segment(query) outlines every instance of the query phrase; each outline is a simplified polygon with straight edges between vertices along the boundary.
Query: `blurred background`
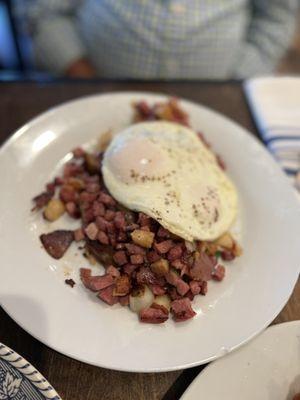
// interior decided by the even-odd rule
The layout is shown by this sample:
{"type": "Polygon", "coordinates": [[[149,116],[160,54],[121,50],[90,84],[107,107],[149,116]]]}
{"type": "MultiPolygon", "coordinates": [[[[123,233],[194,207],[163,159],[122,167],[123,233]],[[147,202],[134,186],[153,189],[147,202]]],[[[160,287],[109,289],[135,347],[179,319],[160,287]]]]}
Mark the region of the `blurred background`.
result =
{"type": "MultiPolygon", "coordinates": [[[[13,5],[13,0],[0,0],[0,79],[4,80],[28,78],[34,77],[51,78],[51,73],[40,70],[34,65],[33,48],[32,42],[28,33],[26,33],[26,29],[22,29],[22,22],[19,17],[15,15],[15,11],[13,5]]],[[[279,62],[276,68],[276,72],[283,74],[300,74],[300,13],[297,19],[297,27],[292,40],[285,54],[279,62]]]]}

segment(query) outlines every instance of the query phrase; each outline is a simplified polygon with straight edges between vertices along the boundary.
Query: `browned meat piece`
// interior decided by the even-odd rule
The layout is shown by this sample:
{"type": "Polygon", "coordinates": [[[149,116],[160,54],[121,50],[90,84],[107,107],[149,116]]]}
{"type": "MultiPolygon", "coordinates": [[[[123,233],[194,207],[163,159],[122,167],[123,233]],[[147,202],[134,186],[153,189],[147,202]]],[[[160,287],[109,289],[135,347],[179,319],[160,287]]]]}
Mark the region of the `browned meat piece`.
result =
{"type": "Polygon", "coordinates": [[[167,273],[165,277],[168,283],[176,287],[178,293],[182,296],[183,296],[188,292],[190,288],[189,285],[180,278],[175,271],[171,271],[167,273]]]}
{"type": "Polygon", "coordinates": [[[76,283],[75,282],[73,279],[67,279],[66,278],[65,283],[71,287],[72,289],[74,287],[76,283]]]}
{"type": "Polygon", "coordinates": [[[111,265],[106,269],[106,273],[111,275],[116,278],[120,276],[120,273],[118,269],[112,265],[111,265]]]}
{"type": "Polygon", "coordinates": [[[125,251],[121,250],[119,251],[118,251],[113,254],[113,258],[116,264],[120,266],[126,264],[128,262],[127,257],[125,251]]]}
{"type": "Polygon", "coordinates": [[[173,314],[173,317],[176,322],[179,322],[187,320],[194,317],[196,314],[194,310],[192,308],[190,299],[186,298],[176,300],[172,301],[171,306],[171,310],[173,314]]]}
{"type": "Polygon", "coordinates": [[[142,285],[145,284],[157,284],[157,279],[156,277],[151,270],[147,267],[141,267],[137,274],[136,278],[138,283],[142,285]]]}
{"type": "Polygon", "coordinates": [[[169,239],[171,235],[169,231],[166,229],[162,227],[159,227],[158,231],[157,232],[157,237],[162,238],[169,239]]]}
{"type": "Polygon", "coordinates": [[[212,275],[213,279],[218,281],[222,281],[225,276],[225,267],[221,265],[217,265],[219,266],[216,266],[214,270],[212,275]]]}
{"type": "Polygon", "coordinates": [[[86,287],[91,290],[96,292],[100,290],[104,289],[114,284],[115,280],[115,278],[110,274],[106,274],[102,276],[89,276],[81,273],[81,279],[85,287],[86,287]]]}
{"type": "Polygon", "coordinates": [[[174,246],[174,242],[171,240],[165,240],[165,241],[158,243],[154,243],[154,247],[157,252],[161,254],[165,254],[166,253],[174,246]]]}
{"type": "Polygon", "coordinates": [[[129,294],[131,287],[130,281],[128,275],[122,275],[116,279],[116,283],[115,287],[114,292],[113,291],[114,296],[124,296],[128,294],[129,294]]]}
{"type": "Polygon", "coordinates": [[[133,254],[140,255],[144,256],[146,253],[145,249],[137,245],[130,243],[126,243],[125,246],[127,250],[127,252],[131,255],[133,254]]]}
{"type": "Polygon", "coordinates": [[[201,288],[201,295],[206,295],[208,288],[208,284],[205,280],[203,283],[202,281],[201,288]]]}
{"type": "Polygon", "coordinates": [[[137,264],[143,264],[144,262],[144,257],[142,255],[138,254],[134,254],[130,256],[130,261],[131,263],[136,265],[137,264]]]}
{"type": "Polygon", "coordinates": [[[183,245],[179,244],[177,245],[176,245],[169,250],[167,257],[170,262],[174,261],[174,260],[178,259],[182,256],[183,250],[182,251],[182,246],[183,245]]]}
{"type": "Polygon", "coordinates": [[[119,299],[119,303],[123,306],[128,306],[129,304],[129,295],[125,295],[127,296],[121,296],[117,299],[119,299]]]}
{"type": "Polygon", "coordinates": [[[98,197],[98,200],[106,206],[110,206],[112,207],[116,206],[116,201],[113,197],[106,193],[103,192],[102,191],[98,197]]]}
{"type": "Polygon", "coordinates": [[[94,201],[92,207],[93,212],[94,216],[95,217],[100,216],[104,216],[105,214],[105,208],[103,204],[97,201],[94,201]]]}
{"type": "Polygon", "coordinates": [[[212,273],[214,268],[214,264],[211,258],[205,253],[201,252],[202,253],[196,252],[195,255],[195,259],[192,268],[190,268],[190,276],[195,280],[207,281],[211,279],[212,277],[212,273]]]}
{"type": "Polygon", "coordinates": [[[98,241],[103,244],[106,245],[110,244],[109,243],[109,238],[105,232],[101,231],[99,231],[97,237],[98,241]]]}
{"type": "Polygon", "coordinates": [[[97,225],[93,222],[91,222],[85,229],[85,233],[88,237],[89,239],[94,240],[96,239],[99,231],[97,225]]]}
{"type": "Polygon", "coordinates": [[[154,295],[157,296],[164,295],[166,292],[166,288],[164,288],[164,287],[157,284],[152,284],[154,285],[149,285],[150,288],[154,295]]]}
{"type": "Polygon", "coordinates": [[[193,295],[196,295],[200,293],[201,291],[202,283],[198,281],[190,281],[189,283],[190,289],[193,295]]]}
{"type": "Polygon", "coordinates": [[[162,257],[155,251],[149,251],[147,255],[147,258],[148,262],[153,263],[159,260],[162,257]]]}
{"type": "Polygon", "coordinates": [[[68,249],[74,239],[74,235],[73,231],[65,230],[57,230],[50,233],[40,235],[40,239],[45,249],[49,255],[56,259],[60,259],[68,249]]]}
{"type": "Polygon", "coordinates": [[[86,243],[86,247],[89,252],[95,257],[97,261],[106,266],[113,264],[113,255],[114,251],[111,246],[102,244],[97,241],[93,241],[87,240],[86,243]]]}
{"type": "Polygon", "coordinates": [[[157,324],[165,322],[168,318],[168,311],[165,307],[161,306],[155,307],[154,304],[151,307],[141,310],[140,314],[140,318],[141,322],[148,323],[157,324]]]}
{"type": "Polygon", "coordinates": [[[79,228],[78,230],[77,228],[74,232],[74,238],[76,242],[83,240],[85,236],[84,233],[83,229],[79,228]]]}
{"type": "Polygon", "coordinates": [[[118,297],[117,297],[113,295],[114,287],[113,285],[101,290],[100,291],[97,296],[103,301],[109,305],[112,305],[118,303],[118,297]]]}
{"type": "Polygon", "coordinates": [[[33,203],[34,201],[35,205],[32,210],[32,211],[43,208],[45,206],[46,206],[53,196],[54,193],[52,192],[44,192],[39,195],[38,195],[33,198],[33,203]]]}

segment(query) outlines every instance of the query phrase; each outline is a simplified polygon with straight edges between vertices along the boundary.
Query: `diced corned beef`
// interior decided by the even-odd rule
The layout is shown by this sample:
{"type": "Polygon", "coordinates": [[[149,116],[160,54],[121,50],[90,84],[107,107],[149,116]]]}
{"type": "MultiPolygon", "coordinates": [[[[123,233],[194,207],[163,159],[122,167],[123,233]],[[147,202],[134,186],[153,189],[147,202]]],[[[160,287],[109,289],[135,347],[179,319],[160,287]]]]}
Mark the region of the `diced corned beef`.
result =
{"type": "Polygon", "coordinates": [[[128,262],[127,257],[125,251],[121,250],[119,251],[118,251],[113,254],[113,258],[117,265],[121,265],[119,266],[126,264],[128,262]]]}
{"type": "Polygon", "coordinates": [[[183,298],[181,297],[183,296],[179,295],[175,287],[170,288],[168,289],[168,293],[171,299],[171,300],[175,300],[183,298]]]}
{"type": "Polygon", "coordinates": [[[77,198],[77,194],[75,190],[72,186],[68,185],[63,185],[60,190],[60,199],[65,203],[71,202],[75,202],[77,198]]]}
{"type": "Polygon", "coordinates": [[[162,238],[169,239],[170,237],[170,232],[166,229],[161,226],[161,228],[160,226],[157,232],[157,237],[162,238]]]}
{"type": "Polygon", "coordinates": [[[83,278],[87,278],[91,277],[91,269],[85,268],[80,268],[80,275],[81,279],[83,278]]]}
{"type": "Polygon", "coordinates": [[[97,237],[98,241],[103,244],[106,245],[110,244],[109,243],[109,238],[105,232],[101,231],[99,231],[97,237]]]}
{"type": "Polygon", "coordinates": [[[186,294],[185,297],[187,297],[190,301],[194,301],[193,300],[195,296],[191,291],[190,289],[186,294]]]}
{"type": "Polygon", "coordinates": [[[128,294],[129,294],[131,287],[130,281],[128,275],[122,275],[116,279],[116,283],[115,287],[114,292],[113,292],[115,296],[124,296],[128,294]]]}
{"type": "MultiPolygon", "coordinates": [[[[118,233],[116,238],[118,242],[125,242],[127,240],[127,236],[125,232],[121,231],[118,232],[120,233],[118,233]]],[[[124,247],[125,249],[125,246],[124,247]]]]}
{"type": "MultiPolygon", "coordinates": [[[[140,228],[141,227],[137,224],[135,223],[131,223],[127,225],[126,225],[124,229],[127,232],[131,232],[135,230],[140,228]]],[[[144,228],[143,226],[141,229],[144,228]]]]}
{"type": "Polygon", "coordinates": [[[103,217],[99,216],[97,216],[96,219],[96,224],[99,229],[100,230],[106,232],[113,233],[115,232],[115,228],[112,222],[106,221],[103,217]]]}
{"type": "Polygon", "coordinates": [[[115,233],[109,233],[108,235],[109,239],[109,243],[110,243],[112,247],[115,247],[117,243],[116,237],[115,233]]]}
{"type": "Polygon", "coordinates": [[[75,148],[72,152],[74,157],[75,158],[81,158],[85,155],[85,151],[80,147],[75,148]]]}
{"type": "Polygon", "coordinates": [[[183,296],[188,292],[190,288],[189,285],[180,278],[175,271],[169,271],[166,275],[165,277],[167,282],[172,285],[176,287],[178,293],[182,296],[183,296]]]}
{"type": "Polygon", "coordinates": [[[221,258],[225,261],[232,261],[235,257],[235,256],[231,251],[223,250],[221,253],[221,258]]]}
{"type": "Polygon", "coordinates": [[[195,259],[193,265],[190,269],[190,276],[195,280],[207,281],[211,279],[214,266],[213,262],[207,254],[203,252],[200,253],[196,252],[195,255],[195,259]]]}
{"type": "Polygon", "coordinates": [[[150,226],[151,224],[151,220],[153,219],[147,215],[141,212],[140,211],[138,218],[138,224],[140,224],[142,226],[150,226]]]}
{"type": "Polygon", "coordinates": [[[187,298],[184,298],[172,301],[171,306],[171,310],[173,314],[173,317],[176,322],[179,322],[187,320],[195,316],[196,314],[194,310],[192,309],[191,305],[191,301],[187,298]]]}
{"type": "Polygon", "coordinates": [[[159,260],[162,257],[155,251],[149,251],[147,255],[147,259],[149,263],[153,263],[159,260]]]}
{"type": "Polygon", "coordinates": [[[96,240],[99,230],[97,226],[94,222],[91,222],[85,229],[85,233],[91,241],[92,240],[96,240]]]}
{"type": "Polygon", "coordinates": [[[83,170],[82,166],[72,162],[70,162],[65,164],[63,174],[64,178],[67,178],[78,175],[79,173],[83,172],[83,170]]]}
{"type": "Polygon", "coordinates": [[[127,250],[127,251],[130,255],[135,254],[142,255],[143,257],[146,253],[146,250],[143,248],[137,245],[130,243],[126,243],[125,246],[127,250]]]}
{"type": "Polygon", "coordinates": [[[81,211],[81,217],[84,224],[87,224],[93,221],[94,219],[93,211],[92,208],[86,208],[81,211]]]}
{"type": "Polygon", "coordinates": [[[91,276],[89,277],[81,276],[82,281],[85,286],[89,289],[96,292],[100,290],[104,289],[114,284],[115,280],[115,278],[110,274],[106,274],[102,276],[91,276]]]}
{"type": "Polygon", "coordinates": [[[85,192],[87,191],[84,191],[80,193],[79,198],[80,202],[83,203],[93,203],[97,198],[97,194],[91,193],[85,192]]]}
{"type": "Polygon", "coordinates": [[[170,270],[166,275],[165,277],[168,283],[176,287],[177,285],[177,283],[180,278],[176,272],[172,270],[170,270]]]}
{"type": "Polygon", "coordinates": [[[100,189],[100,185],[97,183],[88,183],[86,186],[86,191],[89,193],[95,193],[99,192],[100,189]]]}
{"type": "Polygon", "coordinates": [[[141,310],[140,315],[139,313],[141,322],[157,324],[165,322],[168,318],[168,312],[165,311],[166,309],[152,307],[151,305],[151,307],[141,310]]]}
{"type": "Polygon", "coordinates": [[[125,295],[127,296],[120,296],[119,299],[119,303],[123,306],[128,306],[129,304],[129,295],[125,295]]]}
{"type": "Polygon", "coordinates": [[[100,291],[97,296],[98,297],[103,301],[109,305],[113,305],[119,302],[118,297],[113,295],[114,287],[114,285],[112,285],[100,291]]]}
{"type": "Polygon", "coordinates": [[[74,235],[73,231],[67,230],[57,230],[50,233],[40,235],[40,239],[45,249],[49,255],[56,259],[60,259],[68,249],[74,239],[74,235]]]}
{"type": "Polygon", "coordinates": [[[181,257],[183,252],[181,243],[180,245],[179,243],[178,245],[176,245],[169,250],[167,257],[169,261],[173,261],[181,257]]]}
{"type": "Polygon", "coordinates": [[[217,265],[214,270],[212,275],[213,279],[218,281],[222,281],[225,275],[225,267],[221,265],[217,265]]]}
{"type": "Polygon", "coordinates": [[[208,284],[205,280],[203,283],[202,281],[200,294],[202,295],[206,295],[208,288],[208,284]]]}
{"type": "Polygon", "coordinates": [[[100,216],[104,216],[105,214],[105,208],[103,204],[97,201],[94,201],[92,207],[93,213],[95,217],[100,216]]]}
{"type": "Polygon", "coordinates": [[[104,217],[107,221],[111,221],[113,220],[115,216],[115,212],[111,210],[107,210],[105,213],[104,217]]]}
{"type": "Polygon", "coordinates": [[[129,264],[129,263],[127,264],[122,267],[124,272],[130,276],[131,276],[132,272],[139,267],[138,266],[138,265],[129,264]]]}
{"type": "Polygon", "coordinates": [[[49,192],[44,192],[34,197],[33,200],[35,204],[35,205],[33,208],[33,210],[38,209],[40,209],[47,205],[49,201],[50,201],[53,196],[53,193],[49,192]]]}
{"type": "Polygon", "coordinates": [[[102,264],[106,266],[113,264],[113,252],[114,250],[110,247],[112,246],[104,245],[102,244],[97,241],[92,241],[88,239],[86,241],[86,247],[89,252],[102,264]]]}
{"type": "Polygon", "coordinates": [[[46,186],[46,192],[50,193],[54,195],[56,186],[55,183],[56,182],[49,182],[51,183],[47,183],[46,186]]]}
{"type": "Polygon", "coordinates": [[[133,264],[143,264],[144,262],[144,257],[140,254],[134,254],[130,256],[130,262],[133,264]]]}
{"type": "Polygon", "coordinates": [[[156,277],[151,270],[147,267],[141,267],[139,271],[137,272],[136,279],[139,285],[140,284],[155,284],[157,283],[157,279],[156,277]]]}
{"type": "Polygon", "coordinates": [[[125,248],[125,243],[117,243],[115,249],[118,250],[124,250],[125,248]]]}
{"type": "Polygon", "coordinates": [[[165,288],[162,286],[155,284],[153,285],[149,285],[150,288],[154,295],[157,296],[164,295],[166,292],[166,288],[165,288]]]}
{"type": "Polygon", "coordinates": [[[56,186],[59,186],[63,184],[64,183],[64,179],[61,177],[55,177],[54,181],[56,186]]]}
{"type": "Polygon", "coordinates": [[[74,233],[74,238],[76,242],[83,240],[85,237],[84,232],[82,228],[79,228],[75,230],[74,233]]]}
{"type": "Polygon", "coordinates": [[[104,204],[104,205],[114,207],[116,204],[115,198],[114,200],[112,196],[103,192],[101,192],[98,197],[98,200],[104,204]]]}
{"type": "Polygon", "coordinates": [[[176,286],[177,292],[182,296],[184,296],[190,289],[189,285],[184,281],[180,278],[179,279],[176,286]]]}
{"type": "Polygon", "coordinates": [[[190,281],[189,283],[190,289],[193,295],[198,295],[200,293],[201,289],[202,283],[198,281],[190,281]]]}
{"type": "Polygon", "coordinates": [[[115,212],[114,223],[117,229],[125,230],[126,222],[124,213],[120,211],[115,212]]]}
{"type": "Polygon", "coordinates": [[[107,267],[106,272],[108,274],[109,274],[115,278],[119,277],[120,275],[120,273],[118,269],[112,265],[111,265],[107,267]]]}
{"type": "Polygon", "coordinates": [[[73,218],[78,218],[80,217],[80,213],[78,208],[75,202],[69,202],[65,204],[65,208],[69,216],[73,218]]]}
{"type": "Polygon", "coordinates": [[[165,254],[166,253],[174,246],[174,242],[171,240],[165,240],[165,241],[158,243],[155,242],[154,245],[154,247],[157,252],[161,254],[165,254]]]}

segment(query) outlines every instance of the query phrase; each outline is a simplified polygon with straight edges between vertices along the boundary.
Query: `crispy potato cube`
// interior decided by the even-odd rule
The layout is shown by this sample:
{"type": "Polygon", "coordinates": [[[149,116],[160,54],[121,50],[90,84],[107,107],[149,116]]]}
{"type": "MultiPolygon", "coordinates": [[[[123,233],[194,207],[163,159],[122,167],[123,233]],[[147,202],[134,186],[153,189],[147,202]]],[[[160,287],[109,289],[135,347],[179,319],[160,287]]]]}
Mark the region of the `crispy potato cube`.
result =
{"type": "Polygon", "coordinates": [[[134,243],[142,247],[149,248],[151,248],[154,238],[154,233],[147,231],[136,229],[131,233],[131,237],[134,243]]]}
{"type": "Polygon", "coordinates": [[[65,211],[65,207],[63,202],[61,200],[57,199],[51,199],[48,203],[44,211],[44,216],[47,220],[52,222],[56,220],[62,215],[63,215],[65,211]]]}
{"type": "Polygon", "coordinates": [[[234,240],[229,232],[226,232],[216,240],[213,242],[217,245],[226,249],[232,249],[232,248],[234,244],[234,240]]]}
{"type": "Polygon", "coordinates": [[[152,271],[153,272],[157,275],[159,276],[163,276],[169,272],[169,264],[168,260],[161,258],[161,259],[151,264],[150,267],[152,271]]]}

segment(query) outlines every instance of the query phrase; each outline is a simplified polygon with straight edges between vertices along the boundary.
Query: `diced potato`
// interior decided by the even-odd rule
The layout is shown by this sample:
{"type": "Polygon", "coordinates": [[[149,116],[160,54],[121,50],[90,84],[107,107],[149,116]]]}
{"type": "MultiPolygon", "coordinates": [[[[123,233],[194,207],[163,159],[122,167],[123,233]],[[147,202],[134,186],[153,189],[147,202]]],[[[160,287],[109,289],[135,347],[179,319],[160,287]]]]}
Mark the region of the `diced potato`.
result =
{"type": "Polygon", "coordinates": [[[85,185],[83,181],[81,179],[73,177],[70,177],[68,180],[67,184],[71,186],[76,190],[78,190],[83,189],[85,185]]]}
{"type": "Polygon", "coordinates": [[[232,248],[234,244],[234,240],[229,232],[228,232],[226,233],[225,233],[216,240],[213,242],[217,245],[226,249],[232,249],[232,248]]]}
{"type": "Polygon", "coordinates": [[[151,248],[154,238],[154,233],[147,231],[136,229],[131,234],[132,239],[134,243],[142,247],[149,248],[151,248]]]}
{"type": "Polygon", "coordinates": [[[156,296],[153,303],[163,306],[169,311],[171,306],[171,301],[169,296],[167,295],[162,295],[160,296],[156,296]]]}
{"type": "Polygon", "coordinates": [[[44,211],[44,216],[47,220],[52,222],[56,220],[62,215],[63,215],[65,211],[65,207],[63,202],[61,200],[57,199],[51,199],[48,203],[44,211]]]}
{"type": "Polygon", "coordinates": [[[168,273],[169,269],[169,264],[168,260],[162,258],[157,261],[151,264],[150,267],[153,272],[157,275],[159,276],[163,276],[168,273]]]}
{"type": "Polygon", "coordinates": [[[233,249],[233,254],[237,257],[241,256],[243,254],[243,250],[241,246],[236,242],[234,242],[234,245],[232,251],[233,249]]]}
{"type": "Polygon", "coordinates": [[[99,138],[97,145],[97,150],[101,151],[102,153],[107,148],[110,143],[112,139],[112,134],[111,130],[107,130],[109,131],[104,132],[99,138]]]}
{"type": "Polygon", "coordinates": [[[129,305],[132,311],[138,313],[142,310],[151,306],[153,302],[154,298],[154,296],[151,290],[145,285],[138,290],[132,293],[129,298],[129,305]]]}

